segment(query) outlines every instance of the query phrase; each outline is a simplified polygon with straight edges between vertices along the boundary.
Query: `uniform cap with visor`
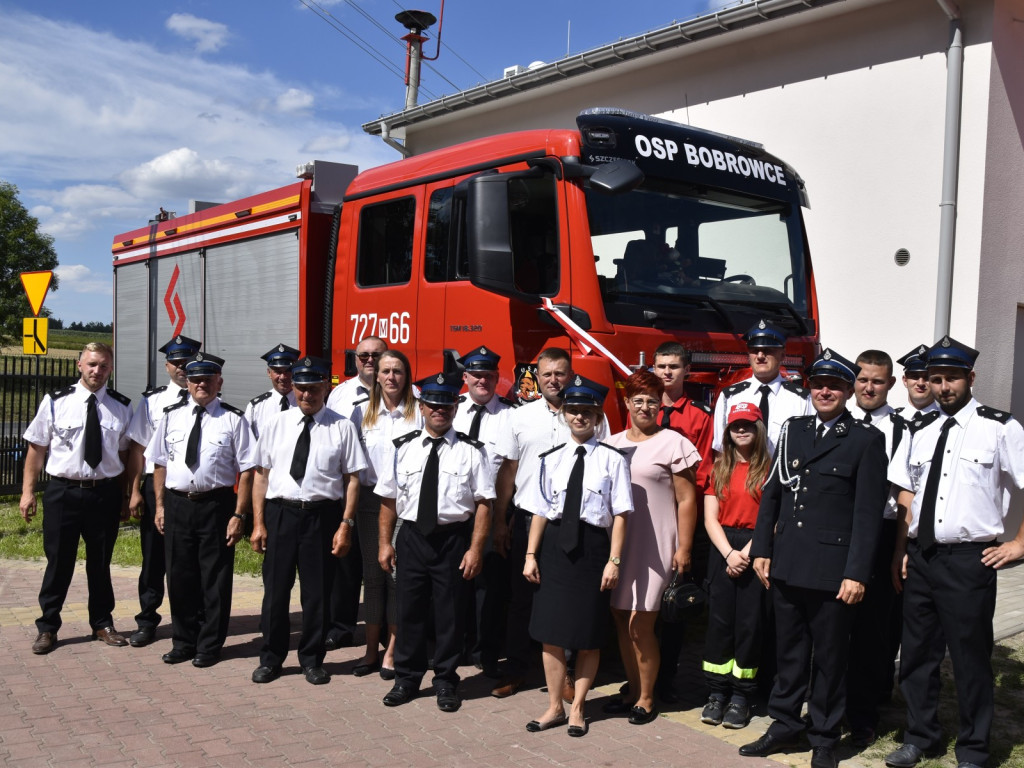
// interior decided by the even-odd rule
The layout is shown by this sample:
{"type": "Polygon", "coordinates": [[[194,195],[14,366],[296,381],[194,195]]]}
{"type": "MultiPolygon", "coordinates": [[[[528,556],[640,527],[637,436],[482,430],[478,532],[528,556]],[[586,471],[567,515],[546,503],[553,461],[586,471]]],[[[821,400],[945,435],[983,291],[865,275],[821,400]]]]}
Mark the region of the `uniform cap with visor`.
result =
{"type": "Polygon", "coordinates": [[[459,372],[441,372],[420,380],[414,383],[420,390],[419,400],[425,404],[446,406],[458,404],[459,400],[459,391],[462,386],[462,378],[459,372]]]}
{"type": "Polygon", "coordinates": [[[331,361],[324,358],[307,356],[296,361],[291,367],[292,380],[294,384],[315,384],[330,380],[331,361]]]}
{"type": "Polygon", "coordinates": [[[785,347],[787,335],[783,330],[762,319],[747,331],[743,338],[749,348],[781,348],[785,347]]]}
{"type": "Polygon", "coordinates": [[[214,375],[219,375],[222,371],[225,360],[209,353],[199,352],[188,361],[185,366],[186,375],[188,378],[199,377],[214,375]]]}
{"type": "Polygon", "coordinates": [[[291,368],[301,355],[299,350],[281,343],[260,357],[265,360],[269,368],[291,368]]]}
{"type": "Polygon", "coordinates": [[[925,357],[928,351],[927,345],[920,344],[913,350],[897,360],[897,362],[904,367],[905,373],[922,373],[926,372],[927,368],[925,357]]]}
{"type": "Polygon", "coordinates": [[[160,347],[158,351],[164,353],[168,362],[178,362],[187,360],[195,355],[201,348],[201,342],[182,335],[178,335],[160,347]]]}
{"type": "Polygon", "coordinates": [[[467,370],[497,371],[500,359],[499,355],[483,345],[459,358],[459,363],[467,370]]]}
{"type": "Polygon", "coordinates": [[[565,405],[589,405],[601,408],[609,390],[609,388],[577,374],[560,393],[565,405]]]}
{"type": "Polygon", "coordinates": [[[980,352],[946,335],[941,339],[926,352],[926,362],[927,368],[940,367],[954,367],[972,370],[975,362],[980,352]]]}
{"type": "Polygon", "coordinates": [[[808,379],[816,377],[832,377],[841,379],[852,386],[861,370],[860,366],[826,347],[807,370],[806,374],[808,379]]]}

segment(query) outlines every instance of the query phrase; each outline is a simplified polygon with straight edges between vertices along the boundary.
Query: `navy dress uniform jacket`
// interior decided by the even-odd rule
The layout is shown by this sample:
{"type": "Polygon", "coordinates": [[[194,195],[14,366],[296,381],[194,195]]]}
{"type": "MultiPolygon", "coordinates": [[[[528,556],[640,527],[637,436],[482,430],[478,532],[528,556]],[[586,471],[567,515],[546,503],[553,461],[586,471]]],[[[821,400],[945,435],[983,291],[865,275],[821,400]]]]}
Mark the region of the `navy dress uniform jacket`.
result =
{"type": "Polygon", "coordinates": [[[793,417],[776,451],[772,471],[762,495],[750,556],[771,558],[770,577],[797,587],[838,592],[843,579],[851,579],[866,585],[869,581],[888,491],[886,451],[884,435],[874,427],[855,420],[845,411],[815,446],[816,416],[793,417]]]}

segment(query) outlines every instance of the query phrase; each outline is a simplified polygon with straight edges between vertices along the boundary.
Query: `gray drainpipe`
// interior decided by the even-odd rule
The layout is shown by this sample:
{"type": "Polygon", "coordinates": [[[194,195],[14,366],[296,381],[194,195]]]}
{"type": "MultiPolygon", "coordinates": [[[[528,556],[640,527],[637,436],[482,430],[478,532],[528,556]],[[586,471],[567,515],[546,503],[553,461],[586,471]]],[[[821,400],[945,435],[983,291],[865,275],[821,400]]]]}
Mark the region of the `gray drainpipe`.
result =
{"type": "Polygon", "coordinates": [[[936,0],[950,20],[951,38],[947,54],[947,81],[945,115],[945,131],[943,153],[943,169],[940,211],[940,237],[937,267],[937,286],[934,331],[934,338],[938,339],[949,333],[950,328],[956,229],[959,153],[961,126],[961,111],[963,82],[963,47],[960,10],[953,0],[936,0]]]}
{"type": "Polygon", "coordinates": [[[381,130],[381,137],[384,142],[399,152],[405,158],[409,157],[410,153],[408,149],[404,145],[394,138],[390,137],[389,127],[385,120],[380,122],[381,130]]]}

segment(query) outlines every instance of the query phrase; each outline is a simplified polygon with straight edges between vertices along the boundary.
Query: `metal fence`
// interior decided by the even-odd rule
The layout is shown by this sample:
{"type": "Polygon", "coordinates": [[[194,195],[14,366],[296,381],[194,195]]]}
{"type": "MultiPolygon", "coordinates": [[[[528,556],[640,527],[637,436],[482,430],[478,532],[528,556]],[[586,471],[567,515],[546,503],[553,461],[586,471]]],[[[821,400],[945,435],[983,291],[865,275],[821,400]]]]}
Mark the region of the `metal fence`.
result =
{"type": "Polygon", "coordinates": [[[22,477],[26,445],[22,435],[31,421],[44,394],[63,388],[75,382],[79,376],[74,359],[62,358],[0,356],[0,494],[20,493],[22,485],[22,477]]]}

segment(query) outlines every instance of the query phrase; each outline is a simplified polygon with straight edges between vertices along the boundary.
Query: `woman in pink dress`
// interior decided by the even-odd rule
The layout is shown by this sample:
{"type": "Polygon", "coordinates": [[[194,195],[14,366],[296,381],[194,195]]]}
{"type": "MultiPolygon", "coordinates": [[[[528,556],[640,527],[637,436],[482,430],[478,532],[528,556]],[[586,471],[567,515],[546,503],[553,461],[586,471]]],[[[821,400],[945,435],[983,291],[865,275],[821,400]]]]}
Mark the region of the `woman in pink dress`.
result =
{"type": "Polygon", "coordinates": [[[628,429],[609,438],[607,442],[625,453],[630,464],[634,510],[630,513],[618,584],[612,593],[611,606],[617,629],[621,656],[627,672],[628,690],[622,698],[613,699],[604,709],[610,713],[629,714],[630,724],[645,724],[657,718],[653,695],[660,662],[659,646],[654,629],[663,592],[673,574],[688,562],[696,520],[695,469],[701,458],[693,444],[675,431],[662,428],[658,423],[664,385],[660,378],[647,371],[638,371],[627,379],[624,394],[631,425],[628,429]]]}

